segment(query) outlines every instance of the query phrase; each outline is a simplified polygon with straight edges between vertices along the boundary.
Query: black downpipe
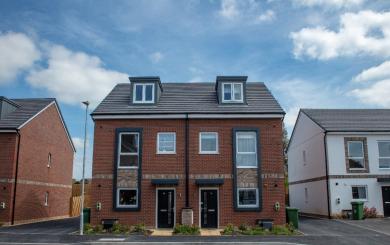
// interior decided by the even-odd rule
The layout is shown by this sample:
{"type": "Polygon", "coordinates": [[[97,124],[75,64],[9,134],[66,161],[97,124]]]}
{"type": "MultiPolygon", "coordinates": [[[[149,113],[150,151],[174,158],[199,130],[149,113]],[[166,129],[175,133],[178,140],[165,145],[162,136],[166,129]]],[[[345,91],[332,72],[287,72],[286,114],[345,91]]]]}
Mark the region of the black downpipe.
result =
{"type": "Polygon", "coordinates": [[[189,121],[188,114],[186,114],[185,129],[185,207],[188,208],[189,208],[189,121]]]}
{"type": "Polygon", "coordinates": [[[326,180],[327,196],[327,200],[328,214],[328,218],[331,219],[331,215],[330,208],[331,203],[329,189],[329,177],[328,162],[326,138],[326,131],[324,134],[324,146],[325,158],[326,176],[326,180]]]}
{"type": "Polygon", "coordinates": [[[21,136],[18,130],[17,131],[18,139],[17,150],[16,167],[15,172],[14,185],[13,194],[12,211],[11,225],[14,225],[15,214],[16,202],[16,192],[17,188],[18,170],[19,160],[20,144],[20,140],[21,136]]]}

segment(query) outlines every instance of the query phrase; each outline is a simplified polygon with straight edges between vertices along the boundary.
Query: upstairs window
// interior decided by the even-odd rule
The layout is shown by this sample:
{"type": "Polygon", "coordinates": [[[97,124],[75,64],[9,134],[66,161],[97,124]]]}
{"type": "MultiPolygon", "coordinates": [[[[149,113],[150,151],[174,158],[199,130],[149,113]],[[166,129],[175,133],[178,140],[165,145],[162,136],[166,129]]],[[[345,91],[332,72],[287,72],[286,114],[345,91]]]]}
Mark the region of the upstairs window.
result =
{"type": "Polygon", "coordinates": [[[139,133],[135,133],[131,132],[132,133],[120,133],[119,137],[118,162],[118,168],[137,168],[139,163],[139,133]]]}
{"type": "Polygon", "coordinates": [[[214,132],[201,132],[199,135],[199,142],[200,154],[217,154],[218,152],[218,133],[214,132]]]}
{"type": "Polygon", "coordinates": [[[348,152],[348,160],[349,168],[352,169],[363,169],[365,168],[364,151],[363,145],[363,141],[349,141],[347,142],[348,152]]]}
{"type": "Polygon", "coordinates": [[[390,169],[390,141],[380,141],[378,142],[379,154],[379,168],[384,169],[390,169]]]}
{"type": "Polygon", "coordinates": [[[176,152],[176,133],[172,132],[167,133],[163,132],[165,133],[158,133],[157,138],[157,153],[160,154],[175,154],[176,152]]]}
{"type": "Polygon", "coordinates": [[[152,83],[147,83],[145,84],[134,84],[133,101],[133,103],[154,103],[154,84],[152,83]]]}
{"type": "Polygon", "coordinates": [[[252,131],[244,131],[240,132],[236,132],[236,164],[238,168],[257,168],[257,145],[256,132],[252,131]]]}
{"type": "Polygon", "coordinates": [[[223,83],[222,90],[223,102],[243,102],[243,84],[241,83],[223,83]]]}

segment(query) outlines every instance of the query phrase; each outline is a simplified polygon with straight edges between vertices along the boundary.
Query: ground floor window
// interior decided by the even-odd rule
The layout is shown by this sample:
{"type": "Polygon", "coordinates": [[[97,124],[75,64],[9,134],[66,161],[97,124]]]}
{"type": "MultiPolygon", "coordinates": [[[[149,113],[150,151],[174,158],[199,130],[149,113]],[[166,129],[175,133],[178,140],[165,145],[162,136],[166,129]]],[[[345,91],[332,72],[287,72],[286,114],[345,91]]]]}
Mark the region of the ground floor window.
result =
{"type": "Polygon", "coordinates": [[[365,186],[352,186],[352,199],[357,200],[367,200],[367,187],[365,186]]]}
{"type": "Polygon", "coordinates": [[[120,188],[119,190],[118,188],[117,199],[117,206],[120,207],[137,207],[138,203],[137,193],[137,189],[128,189],[120,188]]]}
{"type": "Polygon", "coordinates": [[[256,188],[238,188],[237,193],[238,191],[238,207],[258,207],[258,189],[256,188]]]}

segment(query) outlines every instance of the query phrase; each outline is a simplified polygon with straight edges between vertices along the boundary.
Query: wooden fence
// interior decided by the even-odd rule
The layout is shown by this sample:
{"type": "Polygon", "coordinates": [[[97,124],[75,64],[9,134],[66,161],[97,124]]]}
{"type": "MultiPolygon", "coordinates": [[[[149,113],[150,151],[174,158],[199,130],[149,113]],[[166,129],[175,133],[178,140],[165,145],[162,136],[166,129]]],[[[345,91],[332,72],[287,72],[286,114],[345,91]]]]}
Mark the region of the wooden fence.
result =
{"type": "MultiPolygon", "coordinates": [[[[80,214],[81,210],[81,196],[72,196],[70,200],[70,216],[72,217],[81,215],[80,214]]],[[[90,202],[90,197],[89,195],[85,195],[84,198],[84,207],[91,207],[90,202]]]]}

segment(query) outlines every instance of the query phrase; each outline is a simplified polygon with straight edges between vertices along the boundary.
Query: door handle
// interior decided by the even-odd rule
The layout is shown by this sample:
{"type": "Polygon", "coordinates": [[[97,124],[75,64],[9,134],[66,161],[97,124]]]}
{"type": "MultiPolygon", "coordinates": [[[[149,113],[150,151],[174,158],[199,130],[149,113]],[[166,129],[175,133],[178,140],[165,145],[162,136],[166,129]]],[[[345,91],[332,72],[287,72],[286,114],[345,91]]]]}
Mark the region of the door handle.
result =
{"type": "Polygon", "coordinates": [[[390,204],[390,202],[385,202],[385,204],[390,204]]]}
{"type": "Polygon", "coordinates": [[[160,212],[167,212],[167,209],[160,209],[160,212]]]}
{"type": "Polygon", "coordinates": [[[215,212],[215,209],[208,209],[208,212],[215,212]]]}

